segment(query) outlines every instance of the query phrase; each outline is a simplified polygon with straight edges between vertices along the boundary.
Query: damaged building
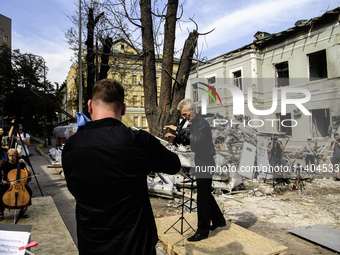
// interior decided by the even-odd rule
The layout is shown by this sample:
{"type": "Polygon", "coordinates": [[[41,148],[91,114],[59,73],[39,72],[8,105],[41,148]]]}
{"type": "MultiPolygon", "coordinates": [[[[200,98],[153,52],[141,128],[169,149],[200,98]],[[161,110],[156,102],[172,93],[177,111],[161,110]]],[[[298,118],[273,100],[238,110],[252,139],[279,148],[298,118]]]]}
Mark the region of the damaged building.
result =
{"type": "Polygon", "coordinates": [[[308,20],[298,20],[293,27],[278,33],[257,32],[252,43],[195,66],[191,72],[187,87],[187,95],[200,107],[203,113],[219,114],[229,120],[229,124],[239,124],[256,129],[258,132],[271,133],[278,133],[291,137],[286,148],[295,149],[303,147],[307,137],[311,136],[323,146],[330,142],[332,135],[339,130],[340,120],[340,62],[339,58],[340,52],[340,30],[339,21],[340,7],[326,12],[322,15],[308,20]],[[212,90],[206,88],[203,84],[211,86],[212,90]],[[208,96],[206,90],[210,91],[208,96]]]}

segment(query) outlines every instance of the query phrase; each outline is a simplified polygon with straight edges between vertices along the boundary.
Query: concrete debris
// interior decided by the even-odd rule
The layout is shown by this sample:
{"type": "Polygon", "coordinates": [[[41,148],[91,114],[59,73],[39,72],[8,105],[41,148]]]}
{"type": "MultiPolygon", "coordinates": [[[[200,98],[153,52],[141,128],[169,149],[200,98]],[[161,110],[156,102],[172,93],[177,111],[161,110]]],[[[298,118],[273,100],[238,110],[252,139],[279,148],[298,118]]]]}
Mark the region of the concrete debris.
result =
{"type": "MultiPolygon", "coordinates": [[[[241,116],[235,121],[231,122],[230,117],[225,117],[219,114],[209,114],[206,118],[210,125],[216,152],[215,159],[215,171],[213,177],[213,189],[219,193],[226,191],[232,192],[236,188],[243,183],[243,179],[252,179],[261,182],[273,178],[271,171],[269,169],[269,161],[270,155],[268,145],[270,138],[274,133],[272,132],[260,132],[253,128],[243,124],[247,117],[241,116]],[[268,169],[260,169],[259,166],[264,166],[268,169]]],[[[194,173],[193,162],[194,155],[190,150],[190,146],[174,145],[165,140],[158,138],[162,144],[179,156],[183,168],[192,177],[194,173]]],[[[285,166],[289,168],[288,178],[295,178],[299,173],[306,180],[302,168],[297,172],[295,161],[304,159],[304,153],[302,149],[298,149],[294,151],[285,150],[282,157],[285,166]]],[[[160,191],[160,195],[164,196],[164,190],[168,190],[175,189],[180,185],[190,188],[190,184],[185,182],[184,178],[179,175],[167,176],[167,177],[175,187],[170,187],[167,183],[159,181],[159,175],[157,180],[150,179],[149,187],[153,193],[160,191]],[[168,185],[168,187],[162,187],[162,185],[168,185]]],[[[317,160],[325,160],[329,157],[328,152],[329,143],[321,147],[317,147],[318,156],[317,160]]],[[[280,132],[279,137],[285,147],[289,141],[290,137],[280,132]]],[[[261,196],[262,192],[265,196],[272,194],[274,190],[267,190],[254,194],[261,196]]]]}
{"type": "Polygon", "coordinates": [[[148,176],[148,188],[149,192],[151,195],[155,195],[167,198],[173,198],[174,185],[172,181],[166,176],[162,176],[161,174],[156,174],[158,175],[154,177],[148,176]]]}

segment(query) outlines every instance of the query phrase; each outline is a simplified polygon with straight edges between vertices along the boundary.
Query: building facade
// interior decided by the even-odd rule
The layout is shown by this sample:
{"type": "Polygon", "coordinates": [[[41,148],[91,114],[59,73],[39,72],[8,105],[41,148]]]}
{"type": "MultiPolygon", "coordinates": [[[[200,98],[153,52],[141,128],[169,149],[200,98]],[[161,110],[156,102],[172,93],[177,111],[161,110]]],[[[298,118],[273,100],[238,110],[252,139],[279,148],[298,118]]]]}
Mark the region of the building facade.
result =
{"type": "Polygon", "coordinates": [[[8,47],[11,48],[11,43],[12,39],[11,32],[12,31],[11,26],[11,19],[1,14],[0,15],[0,45],[5,44],[7,44],[8,47]]]}
{"type": "MultiPolygon", "coordinates": [[[[145,130],[148,130],[148,125],[145,113],[144,102],[143,73],[142,58],[139,49],[136,49],[123,39],[115,39],[112,44],[109,62],[110,69],[109,69],[107,77],[115,79],[121,82],[125,89],[125,102],[127,107],[125,115],[122,118],[122,122],[129,127],[134,127],[145,130]]],[[[77,76],[78,78],[77,68],[73,66],[70,70],[66,81],[64,104],[70,114],[74,115],[77,108],[70,105],[71,99],[77,95],[78,83],[77,76]],[[69,103],[66,103],[67,99],[69,103]]],[[[160,91],[162,67],[161,69],[162,55],[156,55],[156,83],[158,90],[158,94],[160,91]]],[[[174,67],[173,76],[175,77],[179,64],[179,59],[175,58],[174,61],[174,67]]],[[[96,63],[97,68],[96,69],[98,73],[100,70],[99,63],[96,63]]]]}
{"type": "Polygon", "coordinates": [[[191,71],[187,88],[187,96],[191,97],[195,102],[209,113],[218,113],[240,123],[254,128],[261,132],[285,134],[291,136],[290,145],[300,147],[306,140],[310,136],[319,141],[326,143],[330,136],[338,131],[340,123],[340,61],[340,39],[339,35],[340,31],[339,21],[340,7],[308,20],[301,20],[296,22],[295,26],[284,31],[274,34],[263,32],[257,32],[253,43],[213,59],[204,64],[197,66],[191,71]],[[202,106],[202,98],[205,93],[200,82],[210,85],[216,93],[210,90],[212,96],[205,96],[206,104],[202,106]],[[218,95],[221,99],[222,106],[219,102],[218,95]]]}

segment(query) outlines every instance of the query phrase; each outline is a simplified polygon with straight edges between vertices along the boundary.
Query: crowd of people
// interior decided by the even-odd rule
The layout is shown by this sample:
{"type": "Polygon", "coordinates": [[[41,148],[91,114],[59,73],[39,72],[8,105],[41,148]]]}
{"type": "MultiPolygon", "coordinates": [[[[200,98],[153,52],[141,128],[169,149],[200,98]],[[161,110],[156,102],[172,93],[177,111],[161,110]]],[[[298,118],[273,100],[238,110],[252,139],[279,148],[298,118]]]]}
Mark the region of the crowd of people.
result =
{"type": "MultiPolygon", "coordinates": [[[[319,154],[317,150],[317,141],[313,141],[311,137],[307,137],[306,142],[303,148],[303,156],[305,163],[302,169],[310,174],[315,174],[318,167],[320,170],[319,161],[319,154]]],[[[329,171],[334,173],[334,181],[340,181],[340,168],[339,170],[340,162],[340,142],[339,133],[333,134],[334,138],[329,148],[329,153],[331,164],[328,166],[332,169],[328,169],[329,171]]],[[[278,140],[279,135],[274,135],[271,137],[271,141],[268,146],[270,151],[269,158],[269,162],[272,167],[281,166],[285,164],[282,159],[282,153],[285,149],[281,141],[278,140]]],[[[288,172],[286,171],[282,171],[283,168],[278,167],[277,169],[281,169],[281,173],[282,178],[278,178],[279,171],[274,171],[274,179],[275,183],[282,183],[285,185],[291,184],[287,176],[288,172]]]]}

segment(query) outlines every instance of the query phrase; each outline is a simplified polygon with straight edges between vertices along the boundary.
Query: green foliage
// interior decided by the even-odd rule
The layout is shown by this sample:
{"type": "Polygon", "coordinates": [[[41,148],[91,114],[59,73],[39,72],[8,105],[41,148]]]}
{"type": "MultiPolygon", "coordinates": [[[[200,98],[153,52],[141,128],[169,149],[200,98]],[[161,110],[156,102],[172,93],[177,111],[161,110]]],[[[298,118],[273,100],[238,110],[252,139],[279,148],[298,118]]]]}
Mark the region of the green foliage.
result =
{"type": "Polygon", "coordinates": [[[31,92],[34,88],[40,91],[52,101],[56,103],[61,101],[57,97],[56,92],[52,85],[46,78],[48,70],[44,59],[39,56],[27,53],[22,54],[19,50],[12,51],[5,45],[2,46],[0,46],[0,73],[1,89],[2,93],[1,102],[3,106],[2,110],[4,119],[10,120],[13,117],[22,118],[27,131],[42,134],[44,129],[44,116],[46,113],[46,122],[53,122],[56,116],[55,111],[55,107],[50,104],[35,93],[31,92]]]}

